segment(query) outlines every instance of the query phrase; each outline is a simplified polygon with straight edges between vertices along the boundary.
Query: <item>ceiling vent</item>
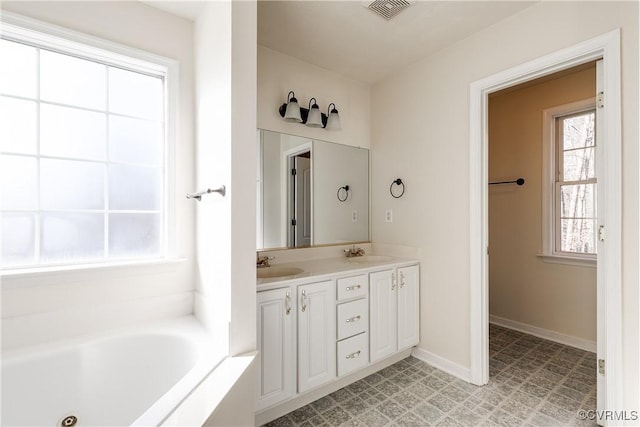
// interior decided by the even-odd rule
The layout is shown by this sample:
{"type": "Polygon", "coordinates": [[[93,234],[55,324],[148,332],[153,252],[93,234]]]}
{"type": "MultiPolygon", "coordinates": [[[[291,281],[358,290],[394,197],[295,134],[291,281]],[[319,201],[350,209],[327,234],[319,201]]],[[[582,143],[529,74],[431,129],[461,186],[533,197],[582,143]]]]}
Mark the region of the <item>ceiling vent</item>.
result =
{"type": "Polygon", "coordinates": [[[374,12],[388,21],[390,20],[403,10],[407,8],[411,3],[405,0],[376,0],[367,5],[367,8],[374,12]]]}

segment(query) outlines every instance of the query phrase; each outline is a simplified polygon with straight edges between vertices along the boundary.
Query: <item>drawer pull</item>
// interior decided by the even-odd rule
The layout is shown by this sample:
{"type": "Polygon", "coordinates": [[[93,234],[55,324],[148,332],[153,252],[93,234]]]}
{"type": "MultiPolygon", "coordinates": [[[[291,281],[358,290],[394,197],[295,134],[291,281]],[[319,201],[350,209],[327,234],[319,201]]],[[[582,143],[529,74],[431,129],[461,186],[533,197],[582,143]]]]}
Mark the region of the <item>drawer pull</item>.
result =
{"type": "Polygon", "coordinates": [[[346,319],[345,322],[348,323],[353,323],[359,320],[360,320],[361,316],[359,315],[354,317],[346,319]]]}
{"type": "Polygon", "coordinates": [[[361,285],[353,285],[355,286],[351,286],[344,288],[347,290],[345,291],[350,291],[357,290],[361,288],[361,285]]]}
{"type": "Polygon", "coordinates": [[[306,311],[307,306],[307,302],[306,291],[304,290],[302,290],[302,296],[301,303],[302,301],[301,307],[301,311],[304,312],[306,311]]]}
{"type": "Polygon", "coordinates": [[[361,352],[360,350],[359,350],[355,352],[345,356],[346,359],[353,359],[360,356],[361,352]]]}

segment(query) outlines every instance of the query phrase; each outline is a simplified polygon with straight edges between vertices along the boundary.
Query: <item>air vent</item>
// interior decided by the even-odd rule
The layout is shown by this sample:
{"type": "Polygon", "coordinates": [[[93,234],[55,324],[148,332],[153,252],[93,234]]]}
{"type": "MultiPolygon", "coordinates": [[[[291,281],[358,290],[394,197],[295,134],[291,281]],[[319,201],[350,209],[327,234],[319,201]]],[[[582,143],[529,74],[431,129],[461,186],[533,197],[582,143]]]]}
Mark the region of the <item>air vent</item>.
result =
{"type": "Polygon", "coordinates": [[[410,2],[405,0],[375,0],[366,7],[371,10],[380,16],[387,20],[390,20],[403,10],[410,6],[410,2]]]}

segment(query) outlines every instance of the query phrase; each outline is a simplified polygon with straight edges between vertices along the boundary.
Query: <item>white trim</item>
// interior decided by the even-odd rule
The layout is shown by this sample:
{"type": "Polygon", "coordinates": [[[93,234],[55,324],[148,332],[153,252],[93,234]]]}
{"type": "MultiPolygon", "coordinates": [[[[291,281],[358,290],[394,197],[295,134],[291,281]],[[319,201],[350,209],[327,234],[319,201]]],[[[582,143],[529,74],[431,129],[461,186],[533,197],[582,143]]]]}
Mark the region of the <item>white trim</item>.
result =
{"type": "Polygon", "coordinates": [[[124,68],[159,76],[164,76],[164,70],[177,62],[174,60],[107,40],[99,38],[10,12],[2,11],[0,33],[3,37],[12,40],[19,40],[24,43],[38,45],[57,52],[66,53],[73,51],[75,55],[124,68]]]}
{"type": "Polygon", "coordinates": [[[490,315],[489,318],[489,322],[496,325],[528,334],[548,340],[594,353],[597,351],[597,342],[585,339],[564,334],[550,330],[527,324],[496,316],[490,315]]]}
{"type": "Polygon", "coordinates": [[[599,211],[599,224],[606,223],[607,231],[606,249],[598,253],[598,299],[605,309],[599,310],[598,325],[604,323],[604,336],[598,341],[603,353],[597,356],[606,359],[606,401],[603,409],[615,410],[623,406],[622,349],[621,250],[621,106],[620,28],[600,36],[511,68],[474,82],[470,86],[470,210],[470,338],[471,364],[470,375],[472,383],[482,385],[488,383],[488,276],[487,272],[488,218],[487,188],[488,182],[488,135],[487,102],[489,93],[598,59],[603,59],[604,87],[607,102],[604,114],[604,145],[605,155],[600,162],[604,167],[601,187],[605,199],[603,209],[599,211]]]}
{"type": "Polygon", "coordinates": [[[537,254],[536,256],[546,263],[557,264],[586,267],[591,268],[597,268],[597,261],[596,257],[592,258],[578,257],[553,254],[552,255],[542,254],[537,254]]]}
{"type": "Polygon", "coordinates": [[[463,366],[419,347],[414,347],[412,350],[411,355],[416,358],[421,360],[438,369],[448,373],[466,382],[470,382],[470,370],[463,366]]]}

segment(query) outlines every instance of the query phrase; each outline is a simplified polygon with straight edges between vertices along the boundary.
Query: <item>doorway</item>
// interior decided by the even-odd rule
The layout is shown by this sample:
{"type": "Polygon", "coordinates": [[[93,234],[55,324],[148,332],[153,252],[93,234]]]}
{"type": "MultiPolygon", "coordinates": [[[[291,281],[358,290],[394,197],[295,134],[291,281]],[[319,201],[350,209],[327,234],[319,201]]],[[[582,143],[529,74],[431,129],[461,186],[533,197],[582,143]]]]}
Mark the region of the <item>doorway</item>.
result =
{"type": "Polygon", "coordinates": [[[604,195],[598,214],[598,226],[606,226],[606,241],[598,251],[597,296],[597,327],[598,331],[597,342],[599,364],[607,367],[598,372],[598,409],[614,409],[622,406],[622,394],[621,301],[621,267],[620,263],[621,245],[621,186],[620,165],[621,161],[620,66],[620,36],[619,29],[601,36],[498,73],[471,84],[470,92],[470,276],[471,294],[470,315],[471,327],[470,342],[471,358],[470,381],[478,385],[486,385],[489,381],[488,238],[488,95],[494,92],[599,59],[603,59],[602,76],[603,91],[607,100],[602,111],[604,124],[601,128],[604,154],[599,176],[601,190],[604,195]]]}
{"type": "Polygon", "coordinates": [[[596,412],[596,265],[596,206],[597,182],[594,165],[598,162],[595,129],[596,62],[591,62],[489,94],[488,102],[488,145],[489,319],[490,386],[495,387],[517,385],[524,394],[510,396],[520,404],[513,403],[511,415],[526,414],[526,404],[540,406],[537,423],[552,424],[555,418],[567,423],[581,409],[596,412]]]}
{"type": "Polygon", "coordinates": [[[308,149],[287,154],[287,164],[290,171],[290,175],[288,197],[288,215],[287,224],[289,224],[289,234],[288,232],[289,247],[309,247],[312,243],[312,171],[311,150],[308,149]]]}

